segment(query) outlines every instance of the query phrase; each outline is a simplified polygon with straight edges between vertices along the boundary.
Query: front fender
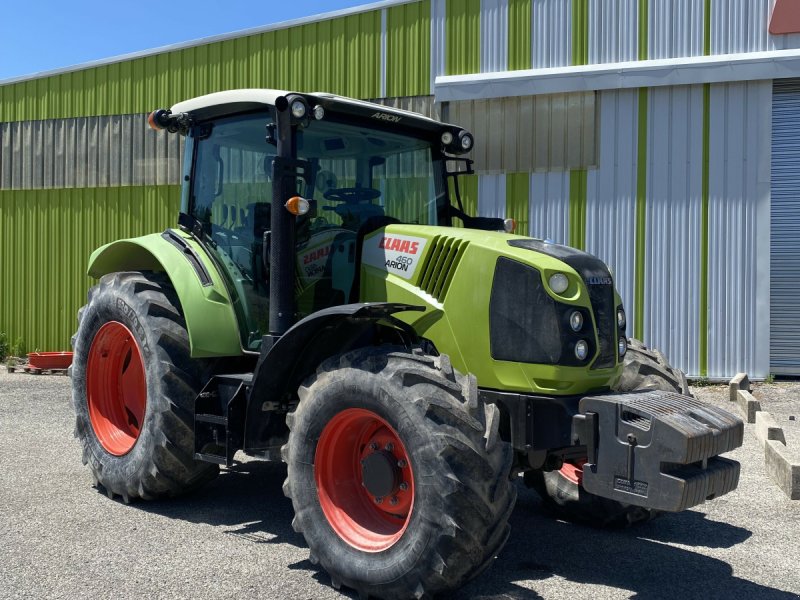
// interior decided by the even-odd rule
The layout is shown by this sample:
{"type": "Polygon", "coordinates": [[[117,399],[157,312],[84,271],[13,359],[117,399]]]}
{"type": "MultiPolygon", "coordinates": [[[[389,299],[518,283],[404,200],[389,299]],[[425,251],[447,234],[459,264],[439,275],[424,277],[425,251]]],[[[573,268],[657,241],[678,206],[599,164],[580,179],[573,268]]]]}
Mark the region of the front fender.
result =
{"type": "Polygon", "coordinates": [[[97,278],[109,273],[123,271],[153,271],[164,272],[169,276],[180,301],[188,332],[192,357],[198,358],[242,355],[238,326],[229,294],[214,264],[199,244],[187,234],[177,230],[169,230],[163,234],[155,234],[112,242],[95,250],[89,260],[88,275],[97,278]],[[193,252],[183,253],[179,247],[190,248],[193,252]]]}

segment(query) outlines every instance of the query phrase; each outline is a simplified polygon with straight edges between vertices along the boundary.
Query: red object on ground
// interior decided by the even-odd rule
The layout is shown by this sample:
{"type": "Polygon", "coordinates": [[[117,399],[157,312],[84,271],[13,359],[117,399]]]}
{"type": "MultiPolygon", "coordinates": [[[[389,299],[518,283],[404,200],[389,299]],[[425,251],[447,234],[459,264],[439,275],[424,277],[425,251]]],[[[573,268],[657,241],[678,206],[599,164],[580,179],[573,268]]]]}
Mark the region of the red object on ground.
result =
{"type": "Polygon", "coordinates": [[[73,356],[73,352],[36,352],[27,354],[29,367],[43,370],[66,369],[72,364],[73,356]]]}
{"type": "Polygon", "coordinates": [[[114,321],[104,323],[95,336],[89,351],[86,370],[86,388],[90,420],[98,440],[105,450],[114,456],[122,456],[131,450],[136,443],[143,424],[146,410],[147,392],[144,367],[141,352],[133,335],[124,324],[114,321]]]}
{"type": "Polygon", "coordinates": [[[317,488],[321,507],[331,527],[348,544],[365,552],[380,552],[394,545],[404,533],[409,523],[414,501],[414,482],[409,456],[397,433],[383,418],[368,410],[352,408],[338,413],[325,427],[318,442],[315,459],[317,488]],[[385,486],[385,495],[378,497],[368,489],[370,482],[365,480],[364,467],[370,463],[380,475],[395,480],[385,486]]]}

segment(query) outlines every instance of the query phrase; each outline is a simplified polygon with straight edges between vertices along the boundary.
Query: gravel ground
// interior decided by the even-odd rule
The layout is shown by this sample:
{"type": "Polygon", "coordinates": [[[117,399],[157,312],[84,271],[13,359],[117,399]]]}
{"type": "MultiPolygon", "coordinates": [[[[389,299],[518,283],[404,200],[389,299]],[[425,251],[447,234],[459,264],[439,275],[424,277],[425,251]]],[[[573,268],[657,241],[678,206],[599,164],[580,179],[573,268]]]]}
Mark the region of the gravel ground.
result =
{"type": "MultiPolygon", "coordinates": [[[[286,469],[282,465],[248,462],[224,472],[219,479],[191,497],[165,502],[125,504],[110,500],[93,489],[89,471],[81,465],[79,445],[72,437],[73,422],[67,377],[0,374],[0,598],[12,598],[353,598],[353,594],[334,592],[328,577],[309,564],[303,538],[291,531],[291,507],[280,491],[286,469]]],[[[791,502],[765,477],[762,452],[749,425],[744,447],[730,455],[744,464],[739,490],[692,510],[625,531],[601,531],[557,521],[544,514],[536,494],[520,486],[518,503],[511,520],[511,539],[493,567],[455,595],[456,599],[615,598],[800,598],[800,502],[791,502]]],[[[727,406],[727,387],[712,387],[695,390],[704,400],[727,406]]],[[[775,386],[774,404],[795,394],[784,384],[775,386]]]]}

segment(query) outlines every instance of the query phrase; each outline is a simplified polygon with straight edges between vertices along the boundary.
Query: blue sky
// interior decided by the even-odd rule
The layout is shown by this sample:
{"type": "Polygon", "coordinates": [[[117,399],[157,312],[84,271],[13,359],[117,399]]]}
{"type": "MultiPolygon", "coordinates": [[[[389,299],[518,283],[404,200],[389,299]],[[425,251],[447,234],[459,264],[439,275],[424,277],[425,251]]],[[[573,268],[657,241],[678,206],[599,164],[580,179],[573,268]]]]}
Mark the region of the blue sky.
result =
{"type": "Polygon", "coordinates": [[[173,0],[167,2],[149,2],[121,0],[5,0],[0,16],[0,81],[6,79],[162,46],[371,3],[372,0],[173,0]]]}

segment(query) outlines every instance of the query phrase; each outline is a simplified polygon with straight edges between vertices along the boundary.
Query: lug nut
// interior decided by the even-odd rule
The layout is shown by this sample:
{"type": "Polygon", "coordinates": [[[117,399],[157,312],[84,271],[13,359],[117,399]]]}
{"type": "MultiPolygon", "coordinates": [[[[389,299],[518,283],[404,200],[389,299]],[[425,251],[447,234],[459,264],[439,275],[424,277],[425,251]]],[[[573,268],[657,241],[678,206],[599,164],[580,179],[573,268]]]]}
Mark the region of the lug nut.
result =
{"type": "Polygon", "coordinates": [[[385,450],[389,452],[393,451],[394,447],[392,443],[387,443],[385,447],[385,450]]]}
{"type": "Polygon", "coordinates": [[[381,504],[383,502],[383,498],[381,497],[376,497],[375,499],[375,503],[377,504],[381,504]]]}
{"type": "Polygon", "coordinates": [[[374,451],[375,451],[379,448],[378,447],[377,443],[373,442],[371,443],[370,444],[370,449],[374,451]]]}
{"type": "Polygon", "coordinates": [[[407,482],[403,482],[399,485],[399,489],[402,491],[407,491],[409,486],[407,482]]]}
{"type": "Polygon", "coordinates": [[[397,464],[398,467],[401,468],[401,469],[406,467],[407,466],[407,462],[403,459],[400,459],[397,464]]]}
{"type": "Polygon", "coordinates": [[[399,502],[398,498],[395,496],[393,496],[390,500],[390,504],[393,506],[398,504],[399,502]]]}

